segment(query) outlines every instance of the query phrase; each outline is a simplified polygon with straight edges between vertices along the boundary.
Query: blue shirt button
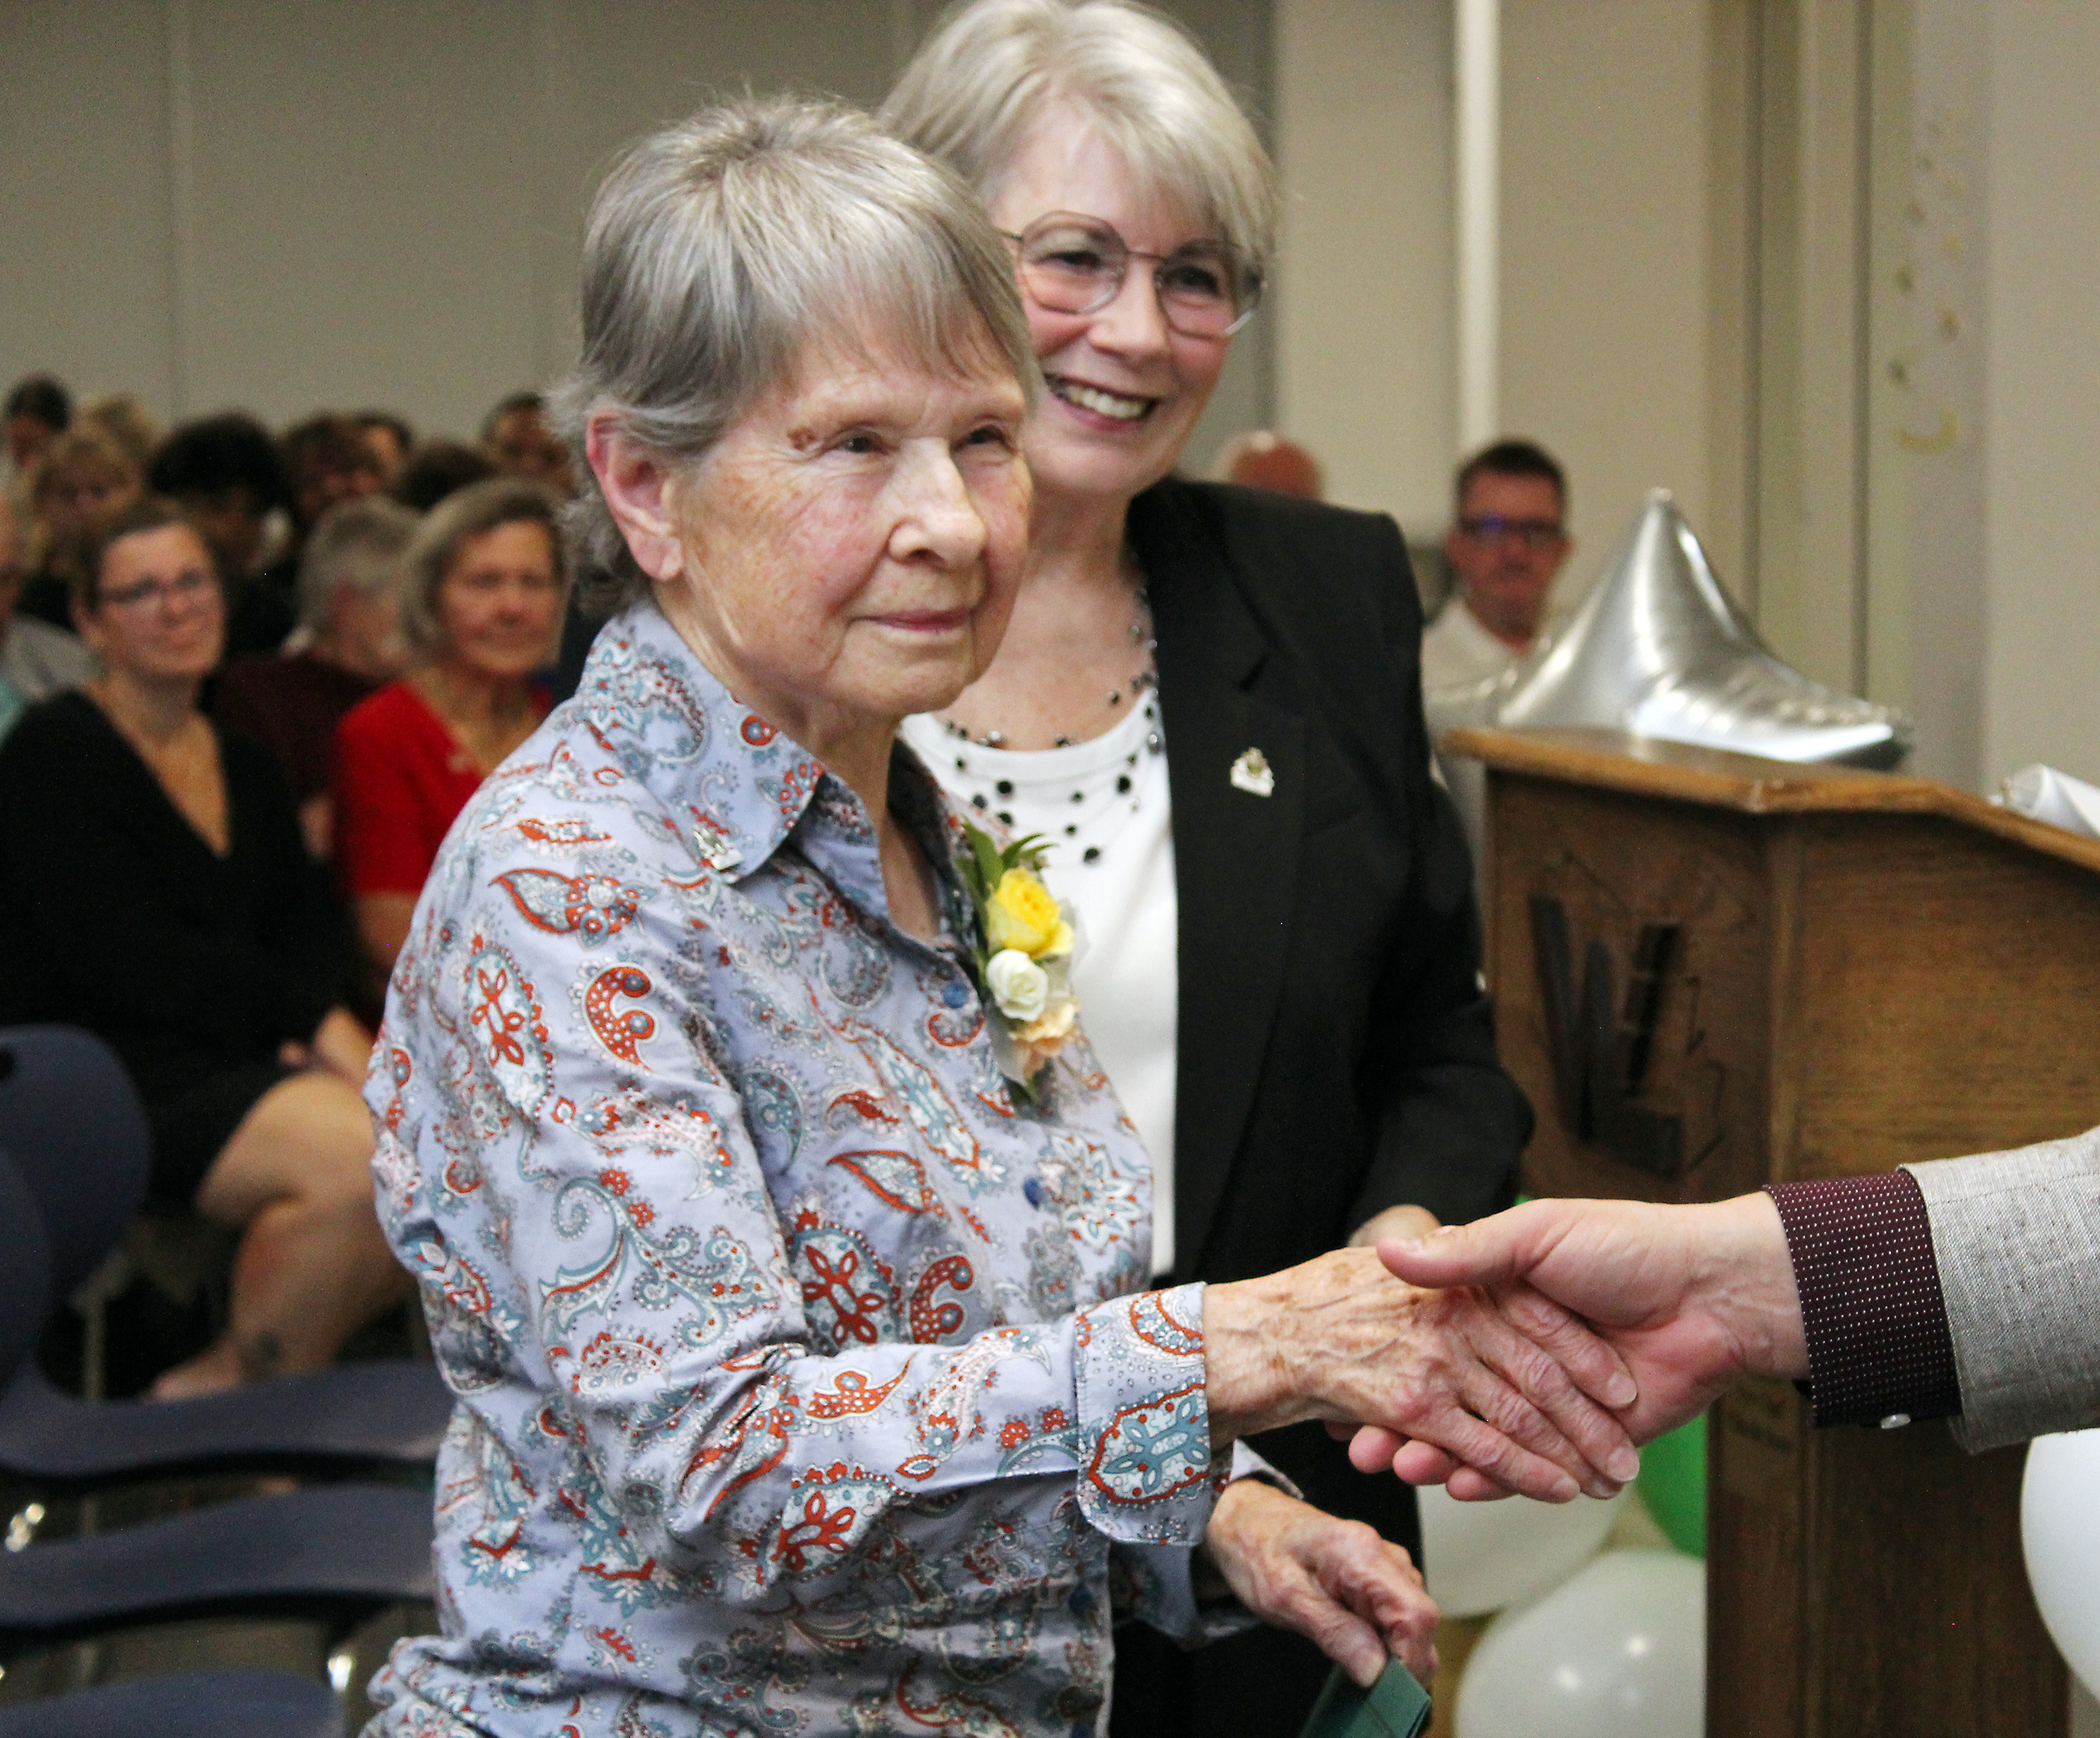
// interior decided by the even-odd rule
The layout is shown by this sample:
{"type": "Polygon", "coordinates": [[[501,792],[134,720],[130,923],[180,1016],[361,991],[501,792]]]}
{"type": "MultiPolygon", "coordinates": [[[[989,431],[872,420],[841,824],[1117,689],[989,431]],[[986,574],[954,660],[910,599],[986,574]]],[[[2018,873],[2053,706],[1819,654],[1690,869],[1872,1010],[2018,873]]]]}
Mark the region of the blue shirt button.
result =
{"type": "Polygon", "coordinates": [[[942,990],[942,999],[950,1008],[958,1008],[963,1006],[968,999],[969,993],[966,986],[960,981],[951,981],[945,986],[942,990]]]}

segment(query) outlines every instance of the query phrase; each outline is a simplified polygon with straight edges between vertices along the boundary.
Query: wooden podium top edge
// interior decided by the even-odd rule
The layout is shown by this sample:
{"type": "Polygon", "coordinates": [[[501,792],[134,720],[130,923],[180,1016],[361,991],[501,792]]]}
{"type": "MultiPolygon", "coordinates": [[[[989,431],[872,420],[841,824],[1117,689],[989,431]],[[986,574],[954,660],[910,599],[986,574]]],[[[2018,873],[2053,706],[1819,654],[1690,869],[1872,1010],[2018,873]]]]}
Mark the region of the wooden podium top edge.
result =
{"type": "Polygon", "coordinates": [[[1439,752],[1477,759],[1499,770],[1762,814],[1816,813],[1876,813],[1935,815],[2099,872],[2100,843],[2024,817],[1939,781],[1835,765],[1793,763],[1606,730],[1564,729],[1513,731],[1464,727],[1448,733],[1439,752]]]}

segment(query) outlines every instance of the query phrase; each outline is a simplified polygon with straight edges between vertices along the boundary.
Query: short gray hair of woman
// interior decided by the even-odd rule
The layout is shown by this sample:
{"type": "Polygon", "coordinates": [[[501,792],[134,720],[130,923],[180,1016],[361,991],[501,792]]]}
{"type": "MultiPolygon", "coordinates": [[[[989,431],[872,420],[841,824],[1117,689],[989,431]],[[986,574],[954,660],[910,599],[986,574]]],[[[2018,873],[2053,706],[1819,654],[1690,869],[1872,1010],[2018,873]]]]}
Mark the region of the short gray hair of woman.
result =
{"type": "Polygon", "coordinates": [[[1176,199],[1261,271],[1273,253],[1279,193],[1274,167],[1246,115],[1199,45],[1172,19],[1125,0],[966,0],[952,8],[909,63],[877,116],[900,139],[952,166],[988,201],[1032,129],[1051,109],[1065,104],[1118,151],[1147,192],[1176,199]]]}
{"type": "Polygon", "coordinates": [[[561,504],[551,491],[523,478],[497,477],[465,487],[447,496],[426,514],[401,558],[405,581],[401,602],[403,633],[412,649],[425,657],[438,656],[446,649],[437,600],[448,571],[468,539],[511,523],[538,523],[548,532],[556,577],[566,591],[568,581],[567,555],[560,530],[561,504]]]}
{"type": "MultiPolygon", "coordinates": [[[[885,134],[864,114],[825,101],[771,97],[724,104],[639,141],[607,178],[592,206],[582,262],[583,355],[576,373],[549,396],[555,423],[581,461],[587,421],[607,412],[624,434],[687,473],[748,407],[788,380],[812,348],[834,342],[893,353],[950,377],[976,360],[1013,373],[1032,404],[1039,380],[1009,254],[973,195],[955,174],[885,134]]],[[[611,614],[647,594],[650,581],[631,557],[593,478],[568,511],[579,553],[580,602],[591,614],[611,614]]]]}
{"type": "Polygon", "coordinates": [[[346,583],[360,597],[373,597],[399,578],[404,554],[418,530],[417,515],[399,503],[377,495],[344,501],[328,509],[315,523],[301,556],[297,580],[300,632],[308,638],[324,628],[337,585],[346,583]]]}

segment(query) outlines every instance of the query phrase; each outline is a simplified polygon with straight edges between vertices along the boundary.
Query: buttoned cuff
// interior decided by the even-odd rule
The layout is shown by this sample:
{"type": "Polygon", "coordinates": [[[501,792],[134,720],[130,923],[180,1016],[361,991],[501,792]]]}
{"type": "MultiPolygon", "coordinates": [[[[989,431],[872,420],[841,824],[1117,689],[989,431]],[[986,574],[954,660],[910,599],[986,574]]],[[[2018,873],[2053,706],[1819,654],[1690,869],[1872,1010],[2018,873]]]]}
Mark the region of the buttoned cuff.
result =
{"type": "Polygon", "coordinates": [[[1897,1427],[1918,1418],[1951,1416],[1961,1412],[1960,1392],[1950,1334],[1923,1198],[1914,1179],[1900,1171],[1886,1175],[1767,1184],[1782,1220],[1801,1302],[1811,1366],[1809,1390],[1817,1426],[1846,1423],[1897,1427]]]}

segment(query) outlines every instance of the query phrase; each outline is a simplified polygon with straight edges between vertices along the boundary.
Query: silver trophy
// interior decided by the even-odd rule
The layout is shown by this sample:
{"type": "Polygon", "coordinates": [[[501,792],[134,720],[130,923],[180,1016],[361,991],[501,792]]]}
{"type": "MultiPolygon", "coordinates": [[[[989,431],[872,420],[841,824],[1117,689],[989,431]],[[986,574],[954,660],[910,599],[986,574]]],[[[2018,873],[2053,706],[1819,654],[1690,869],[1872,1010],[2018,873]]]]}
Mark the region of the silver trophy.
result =
{"type": "MultiPolygon", "coordinates": [[[[1767,647],[1725,591],[1668,489],[1649,492],[1626,539],[1564,629],[1502,676],[1465,687],[1432,690],[1424,697],[1432,741],[1462,724],[1515,730],[1556,727],[1603,728],[1793,762],[1839,762],[1878,770],[1895,767],[1909,750],[1912,727],[1900,712],[1818,684],[1782,661],[1767,647]]],[[[1476,852],[1480,842],[1485,779],[1477,762],[1461,761],[1446,769],[1476,852]]]]}

